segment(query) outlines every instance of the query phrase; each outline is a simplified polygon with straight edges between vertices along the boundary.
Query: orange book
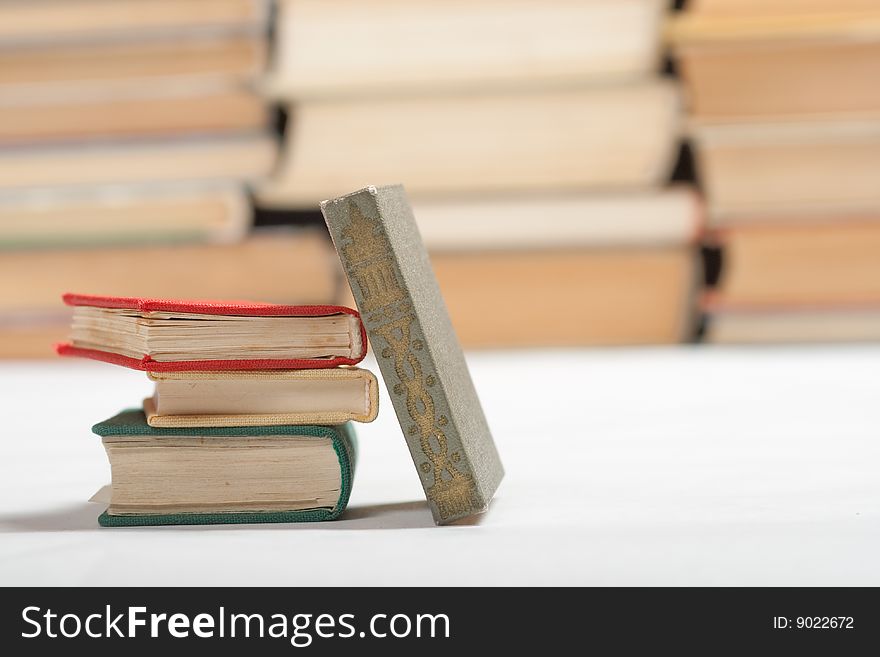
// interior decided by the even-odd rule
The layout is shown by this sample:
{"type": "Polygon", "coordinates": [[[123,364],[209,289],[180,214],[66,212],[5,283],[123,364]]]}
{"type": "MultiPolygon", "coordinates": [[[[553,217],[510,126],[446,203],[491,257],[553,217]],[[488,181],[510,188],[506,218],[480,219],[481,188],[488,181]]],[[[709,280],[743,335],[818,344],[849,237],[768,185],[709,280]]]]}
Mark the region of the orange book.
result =
{"type": "Polygon", "coordinates": [[[695,323],[694,305],[700,270],[696,251],[691,245],[655,248],[557,249],[487,252],[444,252],[431,254],[431,262],[458,338],[467,348],[545,347],[676,343],[689,339],[695,323]],[[512,316],[510,308],[525,309],[512,316]]]}
{"type": "Polygon", "coordinates": [[[240,244],[224,245],[194,245],[28,250],[3,252],[0,258],[0,351],[4,356],[50,356],[54,354],[53,344],[69,338],[70,315],[57,300],[67,288],[117,295],[134,295],[160,297],[259,299],[276,303],[333,304],[339,296],[341,271],[329,240],[318,232],[309,230],[270,232],[260,231],[240,244]]]}
{"type": "Polygon", "coordinates": [[[766,218],[787,216],[802,217],[876,213],[880,208],[880,189],[877,172],[880,161],[880,121],[830,120],[701,126],[694,132],[697,162],[706,193],[711,225],[724,225],[760,217],[766,218]]]}
{"type": "Polygon", "coordinates": [[[268,11],[268,0],[132,0],[56,0],[48,2],[0,2],[0,43],[58,43],[64,41],[99,40],[103,38],[134,37],[141,38],[152,35],[195,30],[231,30],[256,29],[265,23],[268,11]]]}
{"type": "Polygon", "coordinates": [[[209,80],[225,82],[251,80],[264,69],[266,58],[267,42],[260,36],[235,36],[223,38],[192,38],[146,42],[128,40],[66,45],[56,47],[7,49],[0,60],[0,89],[5,96],[13,94],[24,96],[65,92],[84,94],[89,90],[136,89],[148,81],[178,81],[187,85],[196,80],[209,80]]]}
{"type": "Polygon", "coordinates": [[[719,301],[731,306],[772,307],[780,305],[794,305],[811,306],[827,304],[859,305],[880,303],[880,219],[874,217],[862,220],[857,219],[784,225],[771,225],[730,228],[718,233],[717,238],[723,246],[723,265],[717,294],[719,301]]]}
{"type": "Polygon", "coordinates": [[[688,88],[691,112],[694,117],[708,121],[728,121],[812,115],[876,113],[880,108],[880,86],[869,82],[880,77],[880,6],[861,1],[793,3],[789,2],[751,3],[734,8],[732,3],[709,0],[698,4],[671,22],[668,34],[674,45],[682,76],[688,88]]]}
{"type": "Polygon", "coordinates": [[[194,91],[188,90],[155,90],[148,87],[146,92],[105,97],[99,95],[73,96],[60,101],[54,98],[30,98],[0,102],[0,144],[9,144],[72,139],[88,139],[127,136],[144,136],[255,130],[266,127],[269,121],[268,110],[261,98],[252,92],[241,89],[194,91]]]}

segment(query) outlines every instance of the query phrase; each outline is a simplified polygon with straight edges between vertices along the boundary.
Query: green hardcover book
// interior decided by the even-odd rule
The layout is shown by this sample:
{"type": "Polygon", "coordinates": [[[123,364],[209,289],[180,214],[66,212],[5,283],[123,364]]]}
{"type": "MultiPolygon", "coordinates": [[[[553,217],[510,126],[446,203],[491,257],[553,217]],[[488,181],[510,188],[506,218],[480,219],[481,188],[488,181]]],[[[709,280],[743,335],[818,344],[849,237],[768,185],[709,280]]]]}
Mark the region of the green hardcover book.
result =
{"type": "Polygon", "coordinates": [[[340,516],[349,501],[356,458],[356,439],[351,422],[336,426],[298,425],[210,428],[156,428],[148,426],[143,411],[131,409],[93,426],[93,432],[102,438],[111,465],[112,477],[110,506],[98,519],[104,527],[155,525],[303,522],[331,520],[340,516]]]}
{"type": "Polygon", "coordinates": [[[504,470],[403,188],[399,186],[371,187],[320,204],[322,212],[343,265],[417,470],[436,523],[444,524],[485,510],[504,475],[504,470]]]}

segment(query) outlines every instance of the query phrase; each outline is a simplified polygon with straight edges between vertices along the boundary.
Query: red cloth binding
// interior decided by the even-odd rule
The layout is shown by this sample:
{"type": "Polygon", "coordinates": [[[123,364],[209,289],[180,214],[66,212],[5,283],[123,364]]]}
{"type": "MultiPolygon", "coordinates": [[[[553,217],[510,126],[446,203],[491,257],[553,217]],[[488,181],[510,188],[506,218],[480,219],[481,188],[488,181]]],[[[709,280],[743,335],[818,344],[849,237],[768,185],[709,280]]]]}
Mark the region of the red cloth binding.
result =
{"type": "Polygon", "coordinates": [[[185,300],[87,295],[67,293],[63,295],[64,303],[71,306],[88,306],[110,308],[130,309],[142,312],[182,312],[215,315],[266,316],[324,316],[338,314],[348,314],[358,318],[361,335],[362,352],[357,357],[339,357],[323,359],[240,359],[185,361],[156,361],[145,355],[140,359],[105,351],[76,347],[68,343],[55,345],[56,352],[62,356],[83,357],[150,372],[255,370],[270,369],[318,369],[357,364],[365,357],[367,349],[367,337],[364,325],[357,311],[348,307],[332,305],[285,305],[245,301],[185,300]]]}

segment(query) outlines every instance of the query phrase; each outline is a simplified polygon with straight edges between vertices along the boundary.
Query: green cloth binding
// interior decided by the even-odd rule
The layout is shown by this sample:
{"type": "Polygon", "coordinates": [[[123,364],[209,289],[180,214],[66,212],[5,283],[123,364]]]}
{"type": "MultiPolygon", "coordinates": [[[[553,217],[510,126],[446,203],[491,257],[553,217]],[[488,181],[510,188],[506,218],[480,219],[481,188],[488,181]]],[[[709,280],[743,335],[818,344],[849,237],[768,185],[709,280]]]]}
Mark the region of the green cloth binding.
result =
{"type": "Polygon", "coordinates": [[[313,522],[337,519],[346,508],[350,496],[356,460],[357,448],[356,436],[351,422],[336,426],[306,425],[302,426],[284,425],[251,427],[199,428],[154,428],[149,426],[142,411],[137,409],[129,409],[93,426],[92,431],[100,437],[142,435],[156,437],[168,436],[245,437],[277,435],[322,438],[329,438],[338,457],[341,471],[341,484],[340,497],[333,509],[314,509],[286,511],[170,514],[109,515],[106,511],[99,516],[98,523],[104,527],[266,523],[313,522]]]}

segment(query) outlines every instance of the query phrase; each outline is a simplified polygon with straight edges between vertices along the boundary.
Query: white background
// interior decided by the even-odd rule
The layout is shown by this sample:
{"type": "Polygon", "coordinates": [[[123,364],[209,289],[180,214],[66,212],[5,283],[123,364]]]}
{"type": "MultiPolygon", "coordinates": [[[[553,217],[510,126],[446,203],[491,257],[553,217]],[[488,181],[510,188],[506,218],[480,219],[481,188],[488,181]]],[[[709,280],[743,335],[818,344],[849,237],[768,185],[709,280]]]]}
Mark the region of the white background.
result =
{"type": "Polygon", "coordinates": [[[0,584],[237,584],[322,585],[343,584],[816,585],[880,585],[880,347],[792,348],[718,348],[694,347],[469,354],[469,363],[508,473],[489,512],[470,526],[434,527],[385,390],[377,422],[359,426],[360,457],[349,511],[341,521],[322,524],[112,529],[99,528],[95,519],[104,507],[85,502],[110,477],[106,457],[90,426],[151,393],[145,374],[104,364],[74,360],[0,365],[2,440],[0,444],[0,584]]]}

